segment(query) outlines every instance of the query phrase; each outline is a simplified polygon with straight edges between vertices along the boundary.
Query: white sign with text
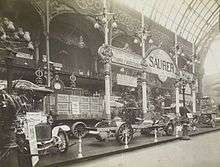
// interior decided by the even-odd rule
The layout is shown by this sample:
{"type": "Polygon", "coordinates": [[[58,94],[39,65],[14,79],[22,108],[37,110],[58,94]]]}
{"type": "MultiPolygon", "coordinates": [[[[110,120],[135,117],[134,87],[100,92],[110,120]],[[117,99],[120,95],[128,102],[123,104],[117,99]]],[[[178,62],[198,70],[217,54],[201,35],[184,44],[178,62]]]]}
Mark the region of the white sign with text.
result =
{"type": "Polygon", "coordinates": [[[137,87],[137,78],[135,77],[122,74],[117,74],[116,79],[118,85],[129,86],[133,87],[137,87]]]}
{"type": "Polygon", "coordinates": [[[154,49],[156,50],[152,50],[145,60],[144,64],[147,71],[147,72],[157,74],[159,79],[163,82],[166,81],[167,77],[174,78],[176,78],[176,68],[175,64],[169,55],[164,51],[160,49],[154,49]]]}

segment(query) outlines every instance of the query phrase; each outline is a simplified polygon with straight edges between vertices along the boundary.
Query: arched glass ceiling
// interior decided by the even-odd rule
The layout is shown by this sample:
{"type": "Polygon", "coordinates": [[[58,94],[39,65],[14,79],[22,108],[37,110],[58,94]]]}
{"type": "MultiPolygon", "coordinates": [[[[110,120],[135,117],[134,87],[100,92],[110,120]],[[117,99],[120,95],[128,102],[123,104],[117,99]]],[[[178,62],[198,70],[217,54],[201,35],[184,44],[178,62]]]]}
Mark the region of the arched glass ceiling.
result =
{"type": "Polygon", "coordinates": [[[204,37],[204,36],[208,34],[214,25],[218,24],[219,14],[219,4],[218,0],[118,0],[123,4],[135,9],[140,12],[144,5],[144,12],[147,17],[159,24],[176,33],[185,39],[191,42],[195,42],[197,45],[204,37]]]}

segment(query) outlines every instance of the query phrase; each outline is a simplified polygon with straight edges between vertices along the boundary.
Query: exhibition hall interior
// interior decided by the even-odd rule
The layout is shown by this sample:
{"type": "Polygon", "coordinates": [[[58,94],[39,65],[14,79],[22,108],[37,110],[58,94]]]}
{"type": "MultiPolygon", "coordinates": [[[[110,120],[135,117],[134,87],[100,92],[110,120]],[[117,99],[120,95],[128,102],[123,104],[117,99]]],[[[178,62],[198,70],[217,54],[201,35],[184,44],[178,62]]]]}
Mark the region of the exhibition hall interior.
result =
{"type": "Polygon", "coordinates": [[[189,166],[220,166],[219,154],[220,118],[220,0],[214,0],[46,0],[0,0],[0,167],[66,167],[79,166],[83,167],[92,166],[121,167],[146,166],[158,167],[189,166]]]}

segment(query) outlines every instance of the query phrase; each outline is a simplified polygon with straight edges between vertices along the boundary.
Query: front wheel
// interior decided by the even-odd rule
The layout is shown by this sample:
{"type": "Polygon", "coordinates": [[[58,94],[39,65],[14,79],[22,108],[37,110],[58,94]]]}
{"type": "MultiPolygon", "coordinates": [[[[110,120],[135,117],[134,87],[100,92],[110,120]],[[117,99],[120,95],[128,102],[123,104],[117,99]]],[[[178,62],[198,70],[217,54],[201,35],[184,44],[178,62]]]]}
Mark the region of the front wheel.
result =
{"type": "MultiPolygon", "coordinates": [[[[97,128],[107,128],[108,127],[108,123],[103,121],[99,122],[94,126],[97,128]]],[[[96,135],[95,138],[99,141],[105,141],[105,138],[102,138],[100,135],[96,135]]]]}
{"type": "Polygon", "coordinates": [[[67,134],[63,131],[60,131],[58,134],[59,142],[57,146],[57,147],[59,151],[59,152],[63,153],[67,151],[68,149],[69,143],[67,134]]]}
{"type": "Polygon", "coordinates": [[[171,123],[169,123],[165,128],[166,135],[168,136],[172,136],[174,133],[174,125],[171,123]]]}
{"type": "Polygon", "coordinates": [[[127,144],[131,142],[133,138],[133,128],[131,127],[132,126],[126,123],[123,123],[119,128],[117,131],[116,135],[116,139],[119,143],[124,145],[125,143],[126,145],[126,132],[127,134],[127,144]]]}

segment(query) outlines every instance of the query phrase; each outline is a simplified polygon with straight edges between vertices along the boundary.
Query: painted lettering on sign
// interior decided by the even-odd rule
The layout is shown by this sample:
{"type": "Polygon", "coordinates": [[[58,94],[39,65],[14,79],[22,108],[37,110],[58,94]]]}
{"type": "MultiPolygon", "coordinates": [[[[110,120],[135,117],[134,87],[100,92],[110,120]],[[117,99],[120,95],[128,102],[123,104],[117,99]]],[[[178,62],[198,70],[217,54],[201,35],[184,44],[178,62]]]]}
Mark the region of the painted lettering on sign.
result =
{"type": "Polygon", "coordinates": [[[150,53],[146,58],[144,62],[145,69],[147,72],[157,74],[159,79],[163,82],[166,81],[167,77],[174,78],[176,78],[176,68],[175,64],[169,55],[164,51],[160,49],[155,49],[150,52],[150,53]]]}
{"type": "Polygon", "coordinates": [[[173,63],[168,61],[163,60],[158,58],[156,58],[152,56],[150,56],[149,59],[150,61],[149,66],[155,68],[165,70],[165,71],[175,73],[175,67],[173,63]]]}
{"type": "MultiPolygon", "coordinates": [[[[176,68],[175,64],[169,55],[164,51],[160,49],[155,49],[150,52],[150,54],[145,58],[144,65],[145,71],[151,73],[157,74],[159,79],[163,82],[166,81],[167,77],[174,78],[176,78],[176,68]]],[[[128,52],[122,49],[114,47],[111,46],[111,47],[113,54],[111,61],[113,64],[120,65],[124,65],[127,67],[131,67],[137,69],[143,69],[142,62],[143,58],[139,55],[134,53],[128,52]]]]}
{"type": "Polygon", "coordinates": [[[112,63],[119,65],[126,65],[126,66],[135,68],[140,69],[142,68],[141,64],[142,58],[141,56],[134,53],[130,53],[122,49],[114,47],[110,47],[112,48],[113,55],[112,59],[112,63]]]}
{"type": "Polygon", "coordinates": [[[119,85],[121,85],[133,87],[137,87],[137,78],[135,77],[121,74],[117,74],[116,78],[118,86],[119,85]]]}

